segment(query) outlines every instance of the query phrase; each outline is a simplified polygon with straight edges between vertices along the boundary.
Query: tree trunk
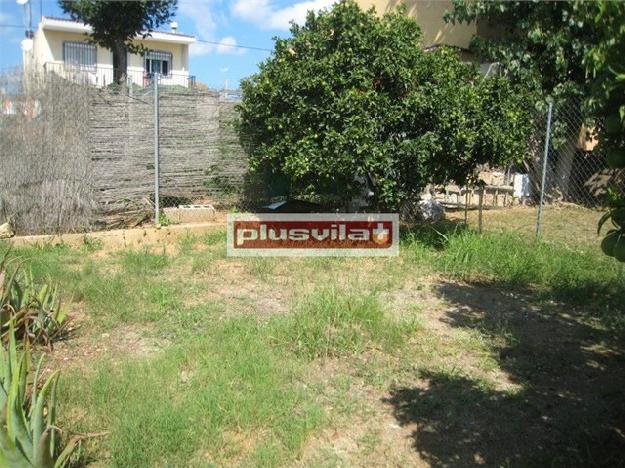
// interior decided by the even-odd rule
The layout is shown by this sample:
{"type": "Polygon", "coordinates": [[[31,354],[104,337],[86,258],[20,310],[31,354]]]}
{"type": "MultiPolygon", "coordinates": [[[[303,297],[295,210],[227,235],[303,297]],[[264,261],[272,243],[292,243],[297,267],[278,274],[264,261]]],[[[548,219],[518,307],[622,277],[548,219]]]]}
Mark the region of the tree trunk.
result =
{"type": "Polygon", "coordinates": [[[113,74],[115,83],[120,84],[125,84],[127,77],[127,50],[125,44],[122,42],[118,42],[114,44],[112,49],[113,55],[113,74]]]}

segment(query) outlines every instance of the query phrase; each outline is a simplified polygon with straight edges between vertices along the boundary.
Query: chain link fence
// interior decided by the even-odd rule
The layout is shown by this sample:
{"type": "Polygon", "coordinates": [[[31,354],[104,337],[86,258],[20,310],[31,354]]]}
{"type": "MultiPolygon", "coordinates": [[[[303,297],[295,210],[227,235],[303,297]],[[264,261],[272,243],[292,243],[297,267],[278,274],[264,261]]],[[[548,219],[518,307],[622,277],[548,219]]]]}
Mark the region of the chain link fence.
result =
{"type": "Polygon", "coordinates": [[[545,113],[543,120],[546,129],[542,131],[544,145],[541,157],[533,160],[533,164],[529,164],[528,177],[532,180],[541,182],[535,190],[534,200],[538,200],[536,219],[536,235],[545,239],[563,239],[572,244],[597,244],[597,223],[607,200],[607,196],[609,188],[625,195],[625,179],[623,171],[612,169],[607,166],[604,153],[597,139],[597,134],[603,122],[587,122],[583,113],[581,100],[572,100],[567,102],[552,105],[545,113]]]}
{"type": "Polygon", "coordinates": [[[215,220],[220,212],[244,206],[247,160],[235,125],[237,93],[210,89],[201,86],[185,87],[152,77],[142,86],[99,85],[52,72],[27,76],[18,69],[0,73],[0,97],[3,103],[0,118],[0,224],[9,223],[15,234],[41,234],[76,232],[133,227],[156,223],[164,224],[215,220]]]}
{"type": "MultiPolygon", "coordinates": [[[[228,210],[253,210],[270,201],[263,198],[265,190],[249,175],[245,145],[236,129],[236,105],[240,97],[237,91],[212,90],[195,83],[187,87],[154,77],[126,86],[111,84],[105,86],[53,72],[28,76],[17,70],[0,73],[0,224],[9,222],[15,234],[67,233],[148,225],[221,221],[228,210]]],[[[575,241],[596,241],[596,225],[608,186],[625,193],[624,173],[609,169],[594,137],[594,126],[584,122],[580,102],[566,102],[536,111],[529,139],[530,152],[522,164],[499,169],[481,168],[478,174],[481,184],[469,187],[449,185],[432,189],[430,193],[445,205],[451,218],[464,218],[478,229],[516,230],[528,236],[542,235],[544,239],[559,238],[566,234],[575,241]]]]}
{"type": "Polygon", "coordinates": [[[516,231],[525,236],[533,236],[548,241],[552,240],[563,241],[573,246],[598,243],[597,223],[603,212],[609,187],[621,194],[625,193],[625,176],[623,171],[611,169],[606,165],[604,153],[598,145],[597,134],[601,122],[587,122],[583,113],[581,100],[573,100],[556,104],[535,111],[531,135],[528,135],[530,151],[523,163],[498,170],[484,170],[479,173],[484,185],[473,187],[463,187],[460,192],[470,194],[462,200],[458,196],[457,212],[451,216],[457,219],[464,217],[471,226],[480,229],[504,231],[516,231]]]}

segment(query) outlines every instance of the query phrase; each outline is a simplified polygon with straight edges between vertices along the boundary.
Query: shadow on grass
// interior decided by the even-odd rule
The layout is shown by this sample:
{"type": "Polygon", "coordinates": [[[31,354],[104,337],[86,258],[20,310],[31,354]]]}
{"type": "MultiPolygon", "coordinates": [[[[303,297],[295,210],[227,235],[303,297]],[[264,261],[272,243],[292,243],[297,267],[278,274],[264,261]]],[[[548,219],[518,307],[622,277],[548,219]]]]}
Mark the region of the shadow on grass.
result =
{"type": "Polygon", "coordinates": [[[444,283],[438,286],[438,293],[452,306],[442,319],[453,327],[475,329],[487,337],[495,337],[492,353],[509,381],[499,385],[472,379],[462,372],[446,373],[438,370],[420,374],[418,384],[393,389],[387,400],[400,424],[413,426],[414,447],[423,458],[434,465],[465,466],[479,464],[490,466],[625,466],[625,345],[622,339],[587,320],[574,310],[539,305],[529,296],[507,293],[499,289],[444,283]]]}
{"type": "Polygon", "coordinates": [[[597,246],[572,248],[564,244],[539,242],[517,233],[486,233],[482,235],[466,227],[462,222],[444,221],[435,223],[407,226],[402,230],[402,249],[418,263],[426,262],[448,277],[471,282],[495,283],[499,286],[523,292],[531,291],[544,300],[559,300],[571,305],[587,305],[602,313],[610,309],[621,309],[625,299],[625,267],[614,260],[603,255],[597,246]]]}

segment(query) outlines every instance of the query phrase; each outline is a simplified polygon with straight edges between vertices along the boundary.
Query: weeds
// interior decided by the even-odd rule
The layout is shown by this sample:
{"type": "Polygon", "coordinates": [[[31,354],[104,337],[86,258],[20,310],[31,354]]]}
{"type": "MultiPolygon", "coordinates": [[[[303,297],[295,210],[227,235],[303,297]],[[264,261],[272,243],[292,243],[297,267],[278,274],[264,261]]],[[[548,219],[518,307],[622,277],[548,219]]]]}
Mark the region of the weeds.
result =
{"type": "Polygon", "coordinates": [[[491,282],[496,281],[500,286],[525,287],[536,287],[546,295],[556,299],[578,304],[589,304],[610,301],[620,302],[625,300],[625,269],[608,258],[589,250],[571,249],[563,245],[528,241],[519,235],[507,233],[478,234],[469,230],[449,237],[435,262],[444,274],[467,281],[483,280],[491,282]]]}
{"type": "Polygon", "coordinates": [[[169,258],[164,250],[159,254],[146,249],[138,251],[127,251],[122,254],[122,265],[127,272],[136,275],[143,275],[161,270],[169,265],[169,258]]]}
{"type": "Polygon", "coordinates": [[[377,345],[389,350],[401,347],[408,333],[416,328],[415,322],[409,319],[403,322],[393,321],[386,317],[376,295],[365,293],[348,293],[330,287],[317,290],[302,299],[291,315],[276,318],[273,323],[273,331],[277,342],[290,348],[297,354],[309,358],[337,356],[360,352],[368,345],[377,345]]]}
{"type": "Polygon", "coordinates": [[[248,260],[249,269],[252,274],[253,275],[263,281],[266,281],[273,272],[275,268],[275,262],[273,259],[261,257],[255,257],[248,260]]]}
{"type": "Polygon", "coordinates": [[[300,372],[300,365],[292,355],[286,355],[269,343],[264,329],[251,318],[238,318],[219,323],[165,350],[162,354],[147,361],[125,362],[118,366],[102,363],[92,377],[76,376],[81,382],[72,395],[72,405],[79,405],[95,416],[96,423],[111,429],[108,446],[114,463],[120,466],[152,466],[161,464],[202,465],[218,463],[229,456],[221,450],[227,442],[226,436],[233,431],[249,434],[249,439],[230,443],[230,448],[249,464],[280,464],[296,456],[309,433],[319,427],[323,419],[323,412],[308,392],[293,384],[300,372]]]}
{"type": "MultiPolygon", "coordinates": [[[[557,298],[568,304],[599,304],[619,315],[624,281],[623,272],[611,260],[584,249],[571,250],[563,244],[537,243],[509,233],[478,234],[450,223],[413,229],[403,234],[400,259],[226,259],[224,231],[180,241],[178,257],[146,251],[97,257],[63,247],[20,249],[19,255],[30,262],[36,283],[49,276],[62,284],[87,315],[96,338],[103,328],[131,322],[145,327],[137,330],[168,341],[153,354],[134,359],[89,357],[80,363],[87,367],[71,370],[72,386],[60,385],[60,396],[73,424],[86,432],[108,430],[111,434],[88,454],[116,466],[290,465],[311,462],[303,454],[312,446],[317,453],[325,453],[326,447],[317,448],[315,434],[326,426],[341,430],[370,416],[371,409],[397,381],[408,381],[407,408],[444,415],[436,420],[464,427],[466,405],[482,405],[489,416],[479,429],[490,428],[504,410],[525,404],[507,396],[525,386],[542,371],[537,368],[537,355],[546,361],[554,353],[539,340],[535,348],[524,352],[526,317],[491,315],[458,307],[454,315],[442,313],[443,302],[434,302],[423,272],[476,284],[484,282],[497,288],[531,290],[540,299],[530,303],[543,311],[531,331],[539,330],[561,304],[544,305],[540,300],[557,298]],[[289,313],[250,315],[248,304],[258,298],[258,310],[272,307],[270,293],[282,287],[279,300],[292,300],[289,313]],[[517,384],[498,391],[502,370],[520,379],[517,384]],[[434,392],[412,388],[415,380],[432,380],[434,392]],[[235,299],[238,285],[244,290],[246,303],[235,299]],[[439,320],[433,325],[431,306],[438,307],[439,320]],[[225,273],[232,286],[220,292],[225,273]],[[488,395],[502,395],[494,406],[488,395]],[[371,406],[362,393],[377,398],[371,406]]],[[[380,455],[378,444],[389,440],[371,431],[356,433],[365,457],[380,455]]],[[[571,345],[560,361],[580,357],[571,345]]],[[[555,402],[541,387],[540,403],[555,402]]],[[[563,328],[576,326],[569,320],[563,328]]],[[[574,339],[566,334],[564,344],[574,339]]]]}
{"type": "Polygon", "coordinates": [[[64,333],[69,322],[65,310],[61,305],[61,301],[57,287],[49,281],[39,286],[35,284],[32,273],[26,272],[6,253],[0,261],[0,332],[4,341],[8,337],[11,327],[15,327],[15,332],[19,338],[34,343],[49,345],[56,339],[64,333]]]}

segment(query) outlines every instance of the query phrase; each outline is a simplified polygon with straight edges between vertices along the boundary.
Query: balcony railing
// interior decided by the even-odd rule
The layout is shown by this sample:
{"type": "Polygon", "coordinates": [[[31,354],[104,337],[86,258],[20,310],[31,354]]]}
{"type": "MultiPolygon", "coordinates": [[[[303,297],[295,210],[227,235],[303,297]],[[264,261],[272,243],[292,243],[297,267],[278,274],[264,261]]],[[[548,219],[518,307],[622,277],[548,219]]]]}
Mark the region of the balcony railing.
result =
{"type": "MultiPolygon", "coordinates": [[[[80,83],[101,87],[109,86],[119,82],[119,77],[123,74],[111,66],[83,66],[63,63],[61,62],[46,62],[43,67],[44,73],[49,74],[54,74],[65,79],[80,83]]],[[[159,85],[168,86],[175,86],[189,88],[195,88],[195,76],[187,74],[189,72],[179,72],[173,71],[166,75],[159,75],[159,85]]],[[[126,77],[125,81],[126,85],[136,87],[148,87],[153,85],[154,75],[144,70],[137,67],[129,67],[126,73],[126,77]]]]}

